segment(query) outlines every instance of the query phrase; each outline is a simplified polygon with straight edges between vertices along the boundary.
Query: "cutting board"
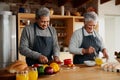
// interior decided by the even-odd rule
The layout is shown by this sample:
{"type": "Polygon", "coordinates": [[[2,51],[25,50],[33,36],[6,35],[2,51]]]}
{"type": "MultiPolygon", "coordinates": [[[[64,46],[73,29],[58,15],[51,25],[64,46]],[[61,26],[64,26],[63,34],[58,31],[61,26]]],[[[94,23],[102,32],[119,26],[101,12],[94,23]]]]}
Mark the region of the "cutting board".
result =
{"type": "Polygon", "coordinates": [[[8,72],[7,70],[0,70],[0,80],[16,80],[16,75],[8,72]]]}

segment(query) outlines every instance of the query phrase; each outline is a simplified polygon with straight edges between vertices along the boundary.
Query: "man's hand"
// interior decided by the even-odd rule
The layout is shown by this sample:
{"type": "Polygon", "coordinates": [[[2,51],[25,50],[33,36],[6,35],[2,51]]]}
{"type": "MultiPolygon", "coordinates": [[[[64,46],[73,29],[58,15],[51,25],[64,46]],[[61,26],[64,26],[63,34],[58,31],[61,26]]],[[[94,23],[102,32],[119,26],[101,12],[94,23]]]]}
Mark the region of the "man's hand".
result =
{"type": "Polygon", "coordinates": [[[39,60],[41,63],[48,63],[48,58],[45,56],[44,55],[40,55],[39,60]]]}
{"type": "Polygon", "coordinates": [[[55,62],[61,62],[58,56],[53,56],[55,62]]]}

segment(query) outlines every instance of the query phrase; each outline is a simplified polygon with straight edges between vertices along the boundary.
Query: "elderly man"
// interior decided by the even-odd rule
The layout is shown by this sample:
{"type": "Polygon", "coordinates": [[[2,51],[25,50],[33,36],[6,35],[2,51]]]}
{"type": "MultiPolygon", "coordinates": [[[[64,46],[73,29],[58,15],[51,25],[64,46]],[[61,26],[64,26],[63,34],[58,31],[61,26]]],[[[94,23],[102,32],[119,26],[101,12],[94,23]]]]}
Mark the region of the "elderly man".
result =
{"type": "Polygon", "coordinates": [[[54,27],[49,26],[50,18],[50,14],[49,9],[45,7],[42,7],[36,11],[36,21],[35,23],[25,27],[23,30],[21,37],[20,44],[20,49],[19,49],[21,54],[25,56],[26,56],[26,61],[29,66],[31,66],[33,64],[42,63],[46,63],[51,60],[58,61],[59,61],[59,48],[57,36],[56,31],[54,27]]]}

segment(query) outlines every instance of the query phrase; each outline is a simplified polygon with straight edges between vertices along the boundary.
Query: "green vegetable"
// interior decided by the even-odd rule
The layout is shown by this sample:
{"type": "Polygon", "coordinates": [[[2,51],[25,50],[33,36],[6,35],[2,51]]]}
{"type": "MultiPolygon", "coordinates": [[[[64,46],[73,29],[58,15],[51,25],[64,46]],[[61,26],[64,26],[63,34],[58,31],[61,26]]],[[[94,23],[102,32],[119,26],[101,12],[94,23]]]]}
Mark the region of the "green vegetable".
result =
{"type": "Polygon", "coordinates": [[[39,74],[44,74],[44,67],[43,66],[39,66],[37,69],[39,74]]]}

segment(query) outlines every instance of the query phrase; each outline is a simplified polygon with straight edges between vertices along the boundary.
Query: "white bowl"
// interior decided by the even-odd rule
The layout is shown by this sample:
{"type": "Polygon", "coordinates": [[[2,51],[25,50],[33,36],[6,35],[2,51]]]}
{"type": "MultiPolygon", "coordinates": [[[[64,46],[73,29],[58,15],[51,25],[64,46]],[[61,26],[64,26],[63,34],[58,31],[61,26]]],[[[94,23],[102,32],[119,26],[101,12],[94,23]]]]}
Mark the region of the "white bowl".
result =
{"type": "Polygon", "coordinates": [[[84,64],[88,66],[95,66],[96,62],[95,61],[87,60],[88,61],[84,61],[84,64]]]}

